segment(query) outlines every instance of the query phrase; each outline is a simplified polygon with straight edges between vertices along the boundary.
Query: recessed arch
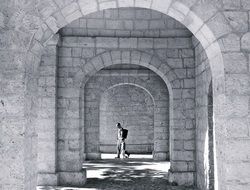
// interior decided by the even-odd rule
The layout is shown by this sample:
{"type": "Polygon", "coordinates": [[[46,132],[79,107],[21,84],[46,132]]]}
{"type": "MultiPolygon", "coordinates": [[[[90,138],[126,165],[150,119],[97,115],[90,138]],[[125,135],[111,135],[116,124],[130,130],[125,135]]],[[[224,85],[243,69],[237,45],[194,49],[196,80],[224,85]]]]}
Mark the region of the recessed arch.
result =
{"type": "Polygon", "coordinates": [[[145,87],[141,85],[139,84],[141,83],[132,83],[128,82],[126,83],[118,83],[111,86],[106,89],[105,89],[103,93],[105,93],[113,88],[124,85],[129,85],[137,87],[142,89],[147,92],[152,99],[153,101],[154,107],[156,103],[155,102],[154,98],[152,94],[153,93],[152,90],[145,87]]]}
{"type": "MultiPolygon", "coordinates": [[[[74,83],[77,84],[77,88],[80,89],[79,94],[82,104],[83,105],[79,107],[84,107],[83,104],[85,104],[84,97],[83,92],[84,94],[84,87],[90,78],[96,73],[102,69],[111,65],[128,64],[136,65],[144,67],[152,71],[161,78],[166,86],[169,95],[168,106],[169,128],[169,152],[166,154],[161,153],[162,156],[155,156],[159,159],[171,159],[172,154],[171,149],[171,142],[172,144],[171,134],[174,134],[171,131],[174,124],[173,115],[173,91],[171,81],[172,82],[178,79],[175,73],[166,63],[162,63],[157,57],[140,51],[124,51],[130,54],[129,58],[121,55],[125,52],[116,50],[112,51],[105,52],[96,56],[83,66],[83,68],[83,69],[76,74],[74,79],[74,83]],[[166,68],[168,68],[166,73],[161,72],[165,70],[156,69],[161,67],[161,65],[166,68]],[[112,54],[114,56],[115,53],[117,59],[112,58],[112,54]],[[132,54],[137,55],[133,57],[132,54]],[[85,65],[88,69],[84,68],[84,67],[85,65]],[[168,78],[170,78],[171,82],[169,81],[168,78]],[[165,158],[159,158],[163,156],[165,158]]],[[[144,89],[148,89],[147,90],[151,95],[156,96],[157,92],[154,88],[145,85],[144,89]]],[[[109,85],[111,86],[104,85],[99,89],[103,94],[106,89],[111,87],[115,85],[119,85],[119,83],[115,82],[109,85]]],[[[154,98],[153,99],[157,108],[161,108],[160,107],[161,102],[160,102],[154,98]]],[[[138,80],[131,84],[138,85],[142,86],[143,81],[138,80]]],[[[84,118],[84,110],[81,110],[82,118],[84,118]]],[[[83,120],[79,126],[84,126],[83,120]]],[[[84,132],[84,127],[82,127],[82,135],[84,132]]]]}
{"type": "MultiPolygon", "coordinates": [[[[224,74],[223,57],[218,43],[216,40],[221,36],[215,36],[216,32],[211,30],[209,26],[208,27],[209,21],[207,17],[204,22],[192,8],[195,5],[196,1],[184,2],[180,0],[127,0],[129,1],[121,0],[116,0],[105,2],[101,2],[89,0],[79,0],[76,2],[71,2],[65,5],[62,5],[62,8],[58,9],[51,13],[51,15],[46,18],[44,25],[42,25],[35,34],[29,49],[32,52],[37,55],[39,55],[39,53],[53,35],[61,28],[65,26],[75,20],[84,16],[88,14],[107,9],[110,9],[126,7],[134,7],[151,9],[160,12],[169,16],[175,19],[181,23],[189,29],[194,35],[202,45],[206,52],[210,61],[211,71],[217,75],[219,74],[221,78],[224,74]]],[[[210,5],[207,8],[216,13],[216,8],[210,5]]],[[[228,25],[225,20],[223,25],[227,26],[228,25]]],[[[219,17],[223,17],[223,16],[218,13],[219,17]]]]}
{"type": "Polygon", "coordinates": [[[159,58],[154,55],[140,51],[134,50],[116,50],[112,51],[107,51],[94,57],[88,61],[84,66],[83,64],[82,70],[78,71],[74,78],[74,82],[79,88],[83,86],[88,80],[90,77],[100,70],[104,68],[112,65],[125,64],[133,64],[142,66],[147,68],[151,70],[161,77],[163,79],[167,86],[171,94],[172,94],[172,87],[171,83],[178,78],[176,74],[173,70],[167,63],[163,63],[159,58]],[[126,56],[122,56],[125,55],[126,53],[126,56]]]}
{"type": "MultiPolygon", "coordinates": [[[[218,122],[224,122],[219,110],[224,110],[224,93],[225,89],[224,78],[224,67],[222,54],[218,43],[216,40],[221,36],[216,36],[216,32],[209,27],[209,22],[212,23],[212,21],[207,20],[206,24],[192,9],[193,4],[194,6],[195,1],[188,3],[178,0],[174,1],[154,0],[155,1],[131,0],[127,1],[123,0],[104,2],[99,4],[95,1],[87,0],[79,0],[79,1],[71,3],[67,5],[62,5],[62,8],[55,11],[46,19],[45,23],[36,33],[31,43],[27,57],[27,63],[35,57],[40,57],[42,49],[46,45],[48,40],[61,28],[72,21],[83,16],[84,15],[101,10],[110,8],[129,7],[140,7],[157,10],[174,18],[186,26],[195,36],[205,49],[206,53],[207,53],[213,77],[213,88],[214,96],[215,122],[218,117],[218,122]],[[64,20],[64,23],[55,17],[56,14],[61,15],[60,17],[64,20]]],[[[223,183],[223,158],[223,154],[220,154],[218,162],[220,163],[219,177],[222,177],[221,183],[223,183]]],[[[216,132],[216,140],[222,142],[217,144],[219,146],[223,146],[223,133],[218,133],[218,138],[216,132]]],[[[152,70],[156,67],[150,66],[152,70]]]]}
{"type": "MultiPolygon", "coordinates": [[[[89,79],[93,75],[100,70],[108,66],[119,64],[133,64],[145,67],[151,70],[157,74],[165,83],[167,87],[169,95],[169,116],[170,136],[169,141],[170,139],[170,148],[171,150],[171,143],[172,139],[171,135],[172,127],[174,126],[173,113],[173,91],[172,86],[174,81],[178,79],[177,75],[167,63],[164,63],[159,59],[157,57],[147,53],[135,50],[128,51],[128,50],[124,51],[120,50],[113,50],[115,51],[110,51],[100,54],[93,58],[83,66],[82,70],[78,71],[73,80],[76,85],[77,83],[77,88],[82,89],[89,79]],[[121,56],[125,53],[130,55],[128,56],[121,56]]],[[[171,161],[172,154],[170,150],[170,159],[171,161]]],[[[81,97],[80,93],[78,97],[81,97]]],[[[81,98],[81,103],[83,100],[81,98]]],[[[81,91],[78,92],[81,93],[81,91]]],[[[83,126],[83,124],[80,125],[83,126]]]]}
{"type": "MultiPolygon", "coordinates": [[[[158,135],[155,132],[154,116],[155,114],[155,98],[150,90],[145,87],[145,82],[140,85],[140,82],[132,83],[119,83],[118,83],[109,87],[101,93],[100,102],[100,107],[99,124],[100,132],[99,130],[100,148],[100,152],[110,151],[110,148],[108,148],[107,144],[113,144],[113,147],[115,147],[116,141],[115,136],[110,134],[116,134],[117,129],[113,127],[116,122],[120,122],[123,127],[129,130],[129,135],[126,142],[127,151],[131,153],[136,153],[151,154],[154,160],[159,160],[155,141],[158,135]],[[124,96],[128,98],[120,100],[119,96],[124,96]],[[124,111],[120,111],[116,106],[118,105],[124,111]],[[142,114],[144,119],[142,121],[142,114]],[[112,114],[112,117],[108,116],[112,114]],[[137,103],[140,101],[140,104],[137,103]],[[137,131],[140,129],[140,132],[137,131]]],[[[113,148],[113,152],[116,153],[115,148],[113,148]]],[[[169,127],[167,124],[165,128],[169,127]]],[[[165,144],[168,144],[167,140],[165,144]]],[[[165,152],[168,154],[169,151],[165,152]]]]}
{"type": "MultiPolygon", "coordinates": [[[[169,124],[167,124],[168,118],[169,116],[167,113],[166,116],[159,121],[160,120],[153,120],[154,124],[153,125],[154,130],[152,131],[153,133],[153,147],[149,148],[148,146],[148,150],[152,149],[153,158],[156,160],[169,160],[169,151],[170,153],[169,146],[169,135],[169,124]],[[163,127],[158,125],[159,122],[165,123],[164,127],[164,131],[166,131],[166,140],[162,141],[161,139],[160,141],[159,133],[155,132],[157,131],[163,127]],[[167,150],[162,146],[169,148],[167,150]],[[159,144],[161,144],[161,147],[159,147],[159,144]]],[[[108,84],[110,85],[104,84],[102,85],[103,87],[100,93],[101,94],[100,101],[100,106],[102,105],[102,101],[104,96],[113,89],[129,85],[141,89],[147,93],[151,98],[153,102],[153,106],[154,110],[152,114],[153,114],[155,118],[156,113],[155,111],[161,107],[162,107],[162,99],[157,98],[157,91],[151,86],[146,84],[145,81],[141,80],[137,80],[133,82],[120,82],[118,81],[114,84],[108,84]]],[[[168,111],[166,112],[161,112],[165,110],[164,109],[160,109],[157,113],[158,114],[165,115],[168,111]]],[[[168,97],[168,96],[167,92],[166,94],[162,93],[163,91],[160,94],[161,97],[168,97]]],[[[168,101],[166,101],[166,105],[165,109],[168,110],[168,101]]],[[[99,135],[100,134],[101,136],[102,132],[102,131],[100,130],[99,135]]],[[[101,129],[101,122],[100,124],[99,128],[101,129]]],[[[144,145],[140,145],[141,147],[146,146],[144,145]]],[[[100,123],[101,121],[101,114],[100,116],[100,123]]],[[[132,125],[131,131],[134,127],[132,125]]],[[[132,148],[133,150],[133,146],[132,144],[132,148]]],[[[145,149],[145,147],[141,149],[145,149]]],[[[166,85],[165,88],[167,89],[166,85]]],[[[100,113],[102,113],[101,110],[100,113]]],[[[128,77],[131,78],[133,77],[128,77]]]]}

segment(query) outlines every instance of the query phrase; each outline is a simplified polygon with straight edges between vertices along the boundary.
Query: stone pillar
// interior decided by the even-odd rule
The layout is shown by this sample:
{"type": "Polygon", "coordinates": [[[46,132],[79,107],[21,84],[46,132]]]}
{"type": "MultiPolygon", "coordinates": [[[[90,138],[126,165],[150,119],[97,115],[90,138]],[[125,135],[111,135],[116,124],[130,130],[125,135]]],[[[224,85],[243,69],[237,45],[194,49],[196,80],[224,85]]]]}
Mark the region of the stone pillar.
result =
{"type": "Polygon", "coordinates": [[[168,120],[169,116],[168,110],[169,112],[169,101],[168,99],[160,100],[155,99],[154,120],[154,151],[153,156],[154,160],[169,160],[169,124],[168,120]]]}
{"type": "Polygon", "coordinates": [[[14,49],[10,49],[6,46],[0,53],[0,133],[0,166],[1,170],[0,175],[0,190],[34,190],[36,187],[37,178],[36,162],[37,156],[36,152],[37,146],[37,138],[35,129],[36,107],[36,102],[35,98],[37,93],[36,72],[36,66],[39,59],[30,52],[28,52],[21,47],[18,50],[14,49]],[[26,60],[28,64],[24,64],[26,60]]]}
{"type": "Polygon", "coordinates": [[[82,99],[84,102],[84,107],[82,107],[82,114],[84,118],[85,141],[85,156],[87,160],[97,160],[101,159],[99,133],[99,104],[101,91],[97,88],[92,89],[93,91],[91,96],[87,94],[88,90],[86,90],[86,85],[82,86],[84,87],[81,91],[81,95],[82,99]],[[95,94],[95,96],[92,95],[95,94]]]}
{"type": "Polygon", "coordinates": [[[80,107],[81,103],[80,96],[80,89],[79,84],[75,84],[73,77],[75,76],[76,72],[80,70],[80,57],[71,57],[76,54],[75,49],[60,46],[58,49],[58,66],[57,99],[57,156],[57,163],[58,185],[63,186],[75,186],[80,187],[84,185],[86,181],[86,171],[82,169],[82,165],[84,158],[83,151],[84,153],[84,147],[81,140],[83,135],[82,130],[82,124],[80,118],[81,112],[80,107]]]}
{"type": "Polygon", "coordinates": [[[170,143],[171,141],[170,157],[171,167],[169,171],[169,181],[178,183],[180,185],[190,186],[194,185],[195,169],[195,126],[194,113],[195,111],[193,106],[190,106],[194,103],[189,103],[188,99],[194,101],[194,88],[178,89],[173,89],[174,98],[173,99],[173,103],[174,107],[173,111],[172,121],[172,126],[170,126],[170,143]]]}
{"type": "Polygon", "coordinates": [[[59,41],[59,35],[55,35],[50,41],[46,47],[42,56],[39,69],[40,75],[38,81],[39,88],[39,92],[38,103],[39,101],[38,116],[37,128],[38,136],[38,185],[58,185],[58,178],[56,165],[57,157],[57,128],[56,114],[57,106],[57,50],[57,45],[59,41]]]}
{"type": "MultiPolygon", "coordinates": [[[[23,190],[25,186],[25,162],[26,164],[25,155],[26,144],[25,139],[25,125],[26,123],[24,110],[25,106],[25,95],[24,68],[14,69],[10,68],[19,65],[13,62],[17,54],[21,57],[21,54],[10,50],[6,51],[2,52],[4,56],[1,56],[0,83],[0,150],[0,166],[1,170],[0,175],[0,189],[14,189],[12,190],[22,189],[23,190]],[[13,177],[17,176],[18,178],[13,177]],[[5,68],[2,66],[6,66],[5,68]]],[[[29,152],[27,156],[31,156],[31,152],[29,152]]]]}

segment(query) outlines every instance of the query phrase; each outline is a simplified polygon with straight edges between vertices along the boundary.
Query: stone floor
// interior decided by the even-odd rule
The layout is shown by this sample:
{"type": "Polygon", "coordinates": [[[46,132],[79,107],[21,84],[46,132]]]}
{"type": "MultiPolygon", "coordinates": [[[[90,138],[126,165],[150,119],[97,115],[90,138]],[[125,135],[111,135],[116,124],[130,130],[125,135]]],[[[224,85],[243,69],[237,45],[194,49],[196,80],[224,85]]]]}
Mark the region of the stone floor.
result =
{"type": "Polygon", "coordinates": [[[82,167],[87,168],[87,182],[84,188],[57,187],[38,187],[37,190],[194,190],[194,188],[190,188],[172,185],[168,182],[167,177],[167,172],[169,168],[170,164],[169,162],[158,162],[148,158],[131,158],[127,159],[105,159],[97,161],[89,161],[84,163],[82,167]]]}

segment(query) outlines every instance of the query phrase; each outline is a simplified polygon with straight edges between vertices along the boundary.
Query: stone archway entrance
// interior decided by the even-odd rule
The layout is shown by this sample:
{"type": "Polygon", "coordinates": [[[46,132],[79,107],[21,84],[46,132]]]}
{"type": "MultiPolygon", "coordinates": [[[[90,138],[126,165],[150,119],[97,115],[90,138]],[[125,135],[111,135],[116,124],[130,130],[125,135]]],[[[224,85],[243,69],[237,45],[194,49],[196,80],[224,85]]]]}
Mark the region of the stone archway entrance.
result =
{"type": "MultiPolygon", "coordinates": [[[[207,26],[208,25],[202,25],[205,23],[199,19],[193,11],[190,11],[189,7],[183,4],[176,1],[171,4],[166,3],[165,6],[160,6],[160,1],[147,2],[137,1],[134,3],[121,1],[117,2],[104,2],[97,6],[96,2],[80,1],[79,0],[79,4],[75,2],[61,9],[59,14],[61,18],[66,18],[67,22],[71,22],[73,20],[82,16],[82,12],[84,14],[94,11],[101,9],[112,8],[116,8],[120,6],[136,6],[154,9],[161,11],[173,17],[182,22],[196,35],[198,39],[206,49],[210,64],[212,65],[213,80],[215,88],[214,93],[218,98],[220,94],[223,98],[224,96],[223,84],[219,85],[219,80],[224,81],[224,70],[223,66],[218,69],[217,64],[223,62],[219,46],[217,43],[216,38],[207,26]],[[211,34],[208,38],[204,36],[204,32],[211,34]]],[[[46,26],[40,28],[39,32],[36,33],[34,40],[31,44],[30,52],[28,53],[27,58],[28,61],[36,59],[35,56],[40,55],[40,51],[42,48],[41,44],[45,44],[48,38],[49,38],[58,30],[58,26],[61,27],[67,23],[61,24],[57,23],[58,21],[53,17],[47,18],[47,24],[50,28],[46,26]]],[[[223,107],[223,101],[219,103],[220,98],[216,99],[214,99],[214,104],[219,107],[223,107]]],[[[223,178],[222,172],[219,172],[218,176],[223,178]]],[[[219,162],[224,159],[219,157],[218,163],[219,162]]],[[[68,175],[64,173],[60,173],[61,176],[68,175]]],[[[215,119],[219,118],[219,116],[215,114],[215,119]]],[[[164,76],[164,73],[161,73],[161,76],[164,76]]],[[[91,68],[91,64],[87,65],[91,68]]],[[[89,69],[87,66],[85,71],[89,69]]],[[[152,69],[156,68],[151,66],[152,69]]],[[[218,145],[224,145],[222,143],[218,145]]],[[[31,171],[29,174],[33,174],[31,171]]],[[[32,184],[29,185],[31,188],[32,184]]],[[[219,140],[223,139],[218,138],[219,140]]],[[[55,13],[56,16],[56,10],[55,13]]],[[[222,169],[223,172],[223,166],[222,169]]]]}
{"type": "MultiPolygon", "coordinates": [[[[116,69],[120,66],[118,65],[113,69],[105,69],[98,72],[84,85],[83,95],[85,91],[85,107],[91,107],[91,111],[85,112],[85,128],[93,128],[88,124],[92,123],[88,120],[95,120],[97,127],[97,135],[92,136],[85,132],[85,138],[91,138],[95,143],[90,143],[92,147],[95,144],[96,152],[91,150],[91,156],[85,158],[89,159],[100,158],[100,153],[105,152],[107,153],[116,151],[115,137],[116,132],[115,123],[120,121],[125,128],[127,127],[131,133],[127,143],[128,150],[133,153],[153,153],[154,160],[169,160],[169,94],[166,86],[162,80],[153,72],[143,67],[138,68],[132,65],[127,65],[128,69],[116,69]],[[118,91],[110,93],[117,88],[124,91],[122,94],[118,91]],[[111,144],[110,139],[113,139],[113,143],[111,144]],[[98,117],[93,118],[94,114],[98,117]],[[127,90],[123,90],[125,86],[127,90]],[[93,102],[97,104],[94,106],[93,102]]],[[[85,139],[85,146],[88,146],[89,141],[85,139]]],[[[82,114],[84,111],[82,107],[82,114]]],[[[90,152],[86,151],[88,155],[90,152]]]]}

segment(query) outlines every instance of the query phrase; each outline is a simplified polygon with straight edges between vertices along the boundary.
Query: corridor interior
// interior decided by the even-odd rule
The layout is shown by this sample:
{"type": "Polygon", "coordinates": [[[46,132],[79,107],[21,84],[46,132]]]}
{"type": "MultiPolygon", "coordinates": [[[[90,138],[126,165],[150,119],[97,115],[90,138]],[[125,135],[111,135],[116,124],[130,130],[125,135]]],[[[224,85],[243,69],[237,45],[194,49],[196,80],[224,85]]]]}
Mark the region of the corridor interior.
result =
{"type": "Polygon", "coordinates": [[[38,119],[43,122],[38,132],[38,185],[37,190],[103,190],[138,190],[142,189],[149,190],[194,190],[197,186],[202,190],[204,186],[213,188],[213,147],[212,96],[211,71],[205,51],[199,42],[187,28],[172,18],[156,11],[139,8],[122,8],[99,11],[76,20],[64,27],[58,32],[58,36],[45,49],[39,69],[40,75],[39,82],[39,99],[40,105],[38,119]],[[126,147],[131,153],[131,157],[127,159],[115,159],[117,129],[114,125],[118,122],[129,131],[126,147]]]}

